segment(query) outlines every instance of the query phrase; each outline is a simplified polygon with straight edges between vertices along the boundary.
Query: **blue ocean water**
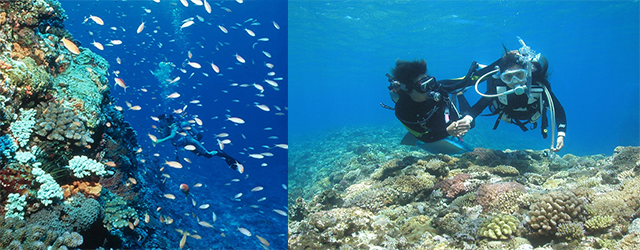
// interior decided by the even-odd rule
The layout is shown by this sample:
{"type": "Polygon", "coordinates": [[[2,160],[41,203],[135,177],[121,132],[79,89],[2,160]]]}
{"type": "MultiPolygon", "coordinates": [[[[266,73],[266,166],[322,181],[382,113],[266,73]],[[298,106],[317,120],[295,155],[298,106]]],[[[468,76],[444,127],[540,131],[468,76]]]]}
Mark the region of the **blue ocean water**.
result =
{"type": "Polygon", "coordinates": [[[200,235],[202,239],[188,237],[185,247],[193,249],[217,249],[221,248],[250,249],[261,248],[259,236],[267,240],[273,249],[286,249],[286,231],[287,217],[276,213],[274,209],[286,211],[287,183],[286,171],[287,151],[274,145],[287,143],[287,5],[286,1],[209,1],[213,11],[208,14],[203,6],[196,6],[194,1],[187,1],[189,6],[185,8],[179,0],[143,1],[60,1],[68,16],[65,26],[81,45],[104,57],[111,65],[110,84],[117,77],[123,79],[127,86],[126,90],[119,86],[111,85],[111,95],[115,104],[123,108],[125,118],[137,132],[145,163],[162,170],[168,176],[150,176],[157,179],[151,191],[158,193],[151,217],[153,222],[147,225],[149,234],[144,239],[161,238],[171,243],[162,248],[178,248],[182,236],[177,229],[200,235]],[[223,160],[217,157],[207,159],[180,148],[176,148],[168,142],[154,147],[148,134],[163,137],[153,128],[159,124],[151,118],[164,113],[181,112],[191,119],[196,116],[201,120],[204,146],[209,150],[218,149],[218,140],[228,139],[232,142],[224,147],[224,151],[244,164],[244,174],[231,170],[223,160]],[[164,162],[177,160],[183,165],[182,169],[169,168],[164,162]],[[187,197],[179,189],[181,182],[191,187],[187,197]],[[88,18],[91,14],[104,20],[104,25],[99,25],[88,18]],[[234,124],[226,117],[238,117],[244,119],[244,124],[234,124]],[[158,222],[160,216],[174,219],[172,224],[158,222]],[[179,28],[187,18],[192,18],[194,25],[179,28]],[[251,236],[245,236],[237,228],[245,228],[251,232],[251,236]],[[173,194],[178,198],[172,200],[162,197],[164,193],[173,194]],[[198,224],[199,220],[213,224],[213,229],[198,224]],[[188,61],[200,63],[201,69],[187,65],[188,61]],[[279,87],[272,87],[265,79],[275,80],[279,87]],[[94,47],[93,42],[102,43],[104,51],[94,47]],[[179,98],[166,98],[170,93],[179,93],[179,98]],[[268,106],[269,112],[258,108],[258,104],[268,106]],[[215,138],[219,133],[229,133],[228,137],[215,138]],[[220,74],[215,73],[211,62],[219,68],[220,74]],[[144,29],[138,34],[137,29],[143,21],[144,29]],[[168,63],[174,66],[162,67],[160,62],[168,63]],[[203,204],[209,204],[209,208],[199,209],[203,204]],[[118,45],[111,40],[119,40],[123,43],[118,45]],[[256,191],[251,190],[259,186],[264,189],[256,191]],[[219,25],[227,29],[227,33],[223,32],[219,25]],[[255,158],[264,152],[264,158],[255,158]],[[200,182],[203,187],[193,187],[200,182]],[[237,55],[246,61],[241,63],[237,55]]]}
{"type": "MultiPolygon", "coordinates": [[[[289,78],[292,83],[289,87],[289,99],[291,110],[289,121],[289,135],[293,144],[294,138],[313,137],[333,128],[353,126],[399,124],[392,111],[381,109],[378,103],[392,104],[386,88],[388,84],[385,74],[394,66],[397,59],[411,60],[425,58],[429,72],[440,80],[464,76],[473,60],[487,65],[500,58],[504,52],[502,45],[512,50],[520,47],[516,37],[520,36],[530,47],[546,56],[549,61],[551,86],[567,113],[567,134],[562,154],[571,153],[576,155],[611,154],[616,146],[640,145],[639,50],[639,1],[343,1],[289,1],[289,78]]],[[[492,130],[495,116],[478,118],[476,126],[467,137],[483,139],[466,141],[479,147],[541,150],[550,147],[550,140],[543,140],[538,129],[523,133],[518,127],[503,122],[496,131],[492,130]]],[[[478,95],[470,91],[465,94],[473,104],[478,95]]]]}

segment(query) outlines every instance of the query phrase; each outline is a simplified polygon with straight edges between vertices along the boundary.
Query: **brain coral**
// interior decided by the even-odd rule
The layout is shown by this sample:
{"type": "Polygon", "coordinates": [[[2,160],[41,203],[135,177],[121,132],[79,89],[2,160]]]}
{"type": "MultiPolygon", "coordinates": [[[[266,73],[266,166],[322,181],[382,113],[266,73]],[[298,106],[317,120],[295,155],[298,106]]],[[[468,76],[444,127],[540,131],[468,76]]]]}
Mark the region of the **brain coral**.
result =
{"type": "Polygon", "coordinates": [[[485,237],[493,239],[499,239],[504,240],[515,234],[518,226],[519,222],[516,217],[511,215],[507,215],[501,214],[502,215],[497,215],[486,221],[481,224],[477,232],[478,236],[485,237]]]}
{"type": "Polygon", "coordinates": [[[529,214],[530,218],[528,222],[532,229],[534,234],[543,235],[555,235],[558,225],[571,222],[583,221],[587,215],[584,202],[572,192],[568,192],[554,192],[543,195],[538,202],[532,205],[529,214]]]}

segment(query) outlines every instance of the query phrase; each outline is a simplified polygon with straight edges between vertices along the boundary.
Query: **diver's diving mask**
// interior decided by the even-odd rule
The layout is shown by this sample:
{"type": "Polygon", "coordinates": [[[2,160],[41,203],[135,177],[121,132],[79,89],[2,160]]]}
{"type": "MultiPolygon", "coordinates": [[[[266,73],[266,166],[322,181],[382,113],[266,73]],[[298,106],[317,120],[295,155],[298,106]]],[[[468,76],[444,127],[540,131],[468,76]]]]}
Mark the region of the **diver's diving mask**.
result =
{"type": "Polygon", "coordinates": [[[428,93],[430,99],[432,99],[436,101],[436,102],[440,101],[441,97],[441,95],[438,91],[442,85],[438,83],[437,82],[434,76],[427,76],[425,75],[417,81],[416,82],[415,87],[416,85],[415,90],[420,93],[428,93]]]}
{"type": "Polygon", "coordinates": [[[431,90],[437,91],[441,85],[437,83],[435,77],[425,75],[425,76],[419,79],[416,83],[416,91],[420,92],[421,93],[425,93],[431,90]]]}
{"type": "Polygon", "coordinates": [[[515,69],[513,70],[507,70],[500,74],[500,78],[504,83],[513,88],[516,84],[525,84],[527,81],[527,77],[528,73],[527,70],[523,69],[515,69]]]}

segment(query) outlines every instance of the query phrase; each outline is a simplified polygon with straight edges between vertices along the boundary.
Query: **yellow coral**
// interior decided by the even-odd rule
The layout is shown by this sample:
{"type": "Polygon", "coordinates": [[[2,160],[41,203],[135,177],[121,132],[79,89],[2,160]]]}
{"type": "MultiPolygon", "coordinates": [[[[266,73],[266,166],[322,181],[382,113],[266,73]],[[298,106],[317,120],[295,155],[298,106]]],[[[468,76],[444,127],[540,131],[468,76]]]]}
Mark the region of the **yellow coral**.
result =
{"type": "Polygon", "coordinates": [[[478,236],[494,239],[499,239],[504,240],[509,238],[509,236],[514,235],[517,229],[519,222],[515,216],[509,215],[497,215],[486,221],[482,224],[478,230],[478,236]]]}

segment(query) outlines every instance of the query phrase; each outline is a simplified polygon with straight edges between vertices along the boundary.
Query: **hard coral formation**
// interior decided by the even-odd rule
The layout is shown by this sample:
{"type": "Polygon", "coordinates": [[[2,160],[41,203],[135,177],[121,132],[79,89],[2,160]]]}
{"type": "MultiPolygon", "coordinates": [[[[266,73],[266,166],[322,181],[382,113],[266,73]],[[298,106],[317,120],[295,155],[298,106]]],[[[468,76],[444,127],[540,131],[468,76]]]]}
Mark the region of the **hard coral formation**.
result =
{"type": "Polygon", "coordinates": [[[597,215],[599,216],[594,216],[586,221],[585,220],[584,226],[591,231],[595,231],[604,229],[609,227],[613,225],[615,221],[613,217],[609,215],[603,216],[597,215]]]}
{"type": "MultiPolygon", "coordinates": [[[[378,159],[374,165],[361,162],[354,166],[336,165],[323,165],[334,184],[331,190],[325,191],[314,184],[300,185],[302,179],[290,178],[290,182],[295,183],[301,197],[290,202],[296,216],[289,224],[289,249],[529,249],[546,244],[548,249],[590,248],[599,249],[635,249],[640,246],[639,221],[630,227],[628,223],[640,214],[640,177],[633,173],[639,164],[625,165],[622,159],[635,160],[633,153],[638,147],[627,149],[618,149],[616,156],[621,167],[613,167],[613,157],[585,156],[543,157],[544,151],[479,150],[475,154],[458,157],[442,157],[393,148],[386,163],[378,159]],[[311,193],[319,198],[305,203],[305,193],[311,193]],[[338,194],[346,201],[341,205],[333,199],[338,194]],[[348,174],[358,176],[348,178],[349,182],[337,184],[348,174]],[[442,179],[440,183],[433,185],[433,180],[442,179]],[[617,179],[617,183],[607,179],[617,179]],[[370,171],[379,165],[378,170],[370,171]],[[554,174],[550,169],[558,170],[554,174]]],[[[329,144],[337,148],[326,154],[332,156],[344,150],[337,144],[329,144]]],[[[323,158],[306,151],[307,157],[315,157],[314,161],[328,162],[323,158]]],[[[370,141],[371,146],[361,150],[369,152],[381,147],[370,141]]],[[[304,180],[317,177],[313,172],[306,172],[304,180]]],[[[301,158],[292,151],[292,159],[301,158]]],[[[305,168],[303,163],[294,172],[305,168]]],[[[334,136],[327,141],[337,141],[334,136]]]]}
{"type": "Polygon", "coordinates": [[[458,194],[463,194],[469,191],[465,185],[464,181],[472,177],[470,174],[462,173],[458,174],[451,178],[445,179],[438,183],[433,187],[441,189],[447,198],[455,198],[458,194]]]}
{"type": "Polygon", "coordinates": [[[482,184],[478,189],[476,193],[476,198],[475,200],[477,204],[482,205],[485,211],[491,211],[496,210],[508,213],[514,213],[519,208],[519,198],[524,194],[525,190],[524,185],[514,182],[505,182],[507,183],[482,184]]]}
{"type": "Polygon", "coordinates": [[[543,195],[538,202],[532,205],[529,214],[530,218],[528,222],[529,226],[533,229],[533,233],[539,235],[552,235],[556,233],[559,225],[572,222],[580,222],[585,220],[587,215],[585,207],[585,202],[570,191],[564,192],[553,192],[543,195]]]}
{"type": "Polygon", "coordinates": [[[558,226],[555,235],[564,240],[569,241],[578,240],[582,239],[585,235],[585,231],[581,223],[571,222],[567,222],[569,223],[563,223],[558,226]]]}
{"type": "Polygon", "coordinates": [[[516,233],[519,223],[518,219],[515,216],[502,214],[494,216],[489,220],[486,221],[481,224],[478,230],[478,236],[489,238],[496,240],[498,239],[503,240],[507,239],[516,233]]]}
{"type": "Polygon", "coordinates": [[[82,116],[78,116],[78,111],[59,103],[51,102],[47,102],[38,104],[39,114],[36,116],[37,122],[34,127],[35,133],[46,138],[48,140],[56,140],[70,144],[72,143],[77,146],[85,146],[94,142],[92,138],[93,131],[85,127],[86,120],[82,116]]]}

